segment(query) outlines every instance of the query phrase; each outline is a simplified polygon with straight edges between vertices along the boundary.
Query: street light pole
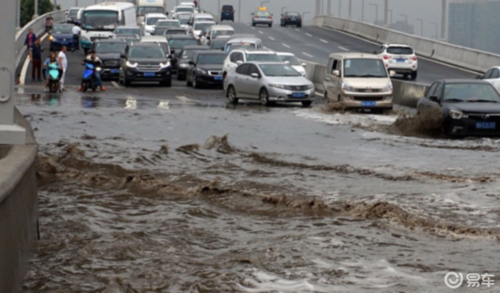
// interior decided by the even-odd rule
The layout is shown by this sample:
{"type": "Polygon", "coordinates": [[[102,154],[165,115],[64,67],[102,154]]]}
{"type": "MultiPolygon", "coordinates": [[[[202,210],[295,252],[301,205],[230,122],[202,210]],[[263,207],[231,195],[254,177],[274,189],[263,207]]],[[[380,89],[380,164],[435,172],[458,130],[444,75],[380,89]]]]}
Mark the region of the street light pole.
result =
{"type": "Polygon", "coordinates": [[[243,21],[241,19],[241,9],[242,11],[241,4],[241,0],[239,0],[238,12],[238,16],[239,22],[243,21]]]}
{"type": "Polygon", "coordinates": [[[388,13],[389,7],[388,9],[389,5],[388,0],[385,0],[384,5],[384,26],[387,27],[388,27],[389,23],[388,22],[388,13]]]}
{"type": "Polygon", "coordinates": [[[341,18],[341,14],[342,8],[341,10],[342,6],[342,0],[339,0],[339,13],[338,11],[339,15],[339,18],[341,18]]]}
{"type": "Polygon", "coordinates": [[[348,12],[349,18],[350,19],[352,19],[352,0],[349,0],[348,12]]]}
{"type": "Polygon", "coordinates": [[[378,4],[374,4],[370,3],[369,5],[375,7],[376,11],[376,18],[374,23],[377,24],[378,18],[378,4]]]}
{"type": "Polygon", "coordinates": [[[37,17],[38,17],[38,0],[35,0],[34,3],[34,12],[33,19],[37,17]]]}
{"type": "Polygon", "coordinates": [[[362,17],[362,22],[364,22],[364,14],[365,0],[362,0],[362,15],[361,19],[362,17]]]}
{"type": "Polygon", "coordinates": [[[445,31],[446,27],[446,23],[447,19],[446,20],[447,12],[447,2],[446,0],[442,0],[442,8],[441,25],[441,40],[444,41],[447,39],[445,37],[446,33],[445,31]]]}
{"type": "Polygon", "coordinates": [[[435,26],[435,36],[434,36],[437,40],[438,38],[438,23],[436,22],[431,22],[431,25],[435,26]]]}
{"type": "Polygon", "coordinates": [[[423,38],[423,19],[419,18],[415,19],[415,20],[420,22],[421,30],[421,35],[423,38]]]}

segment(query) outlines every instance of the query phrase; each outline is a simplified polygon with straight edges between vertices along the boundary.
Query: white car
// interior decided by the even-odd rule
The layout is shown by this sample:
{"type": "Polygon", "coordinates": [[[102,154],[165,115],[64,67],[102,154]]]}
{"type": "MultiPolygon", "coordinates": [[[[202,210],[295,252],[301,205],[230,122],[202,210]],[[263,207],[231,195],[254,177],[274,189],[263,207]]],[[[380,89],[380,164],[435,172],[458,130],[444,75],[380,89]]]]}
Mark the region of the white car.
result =
{"type": "Polygon", "coordinates": [[[188,24],[191,25],[199,21],[211,21],[215,22],[215,20],[211,14],[205,13],[193,13],[190,20],[188,24]]]}
{"type": "Polygon", "coordinates": [[[285,63],[289,64],[290,65],[303,76],[305,77],[306,75],[306,71],[305,69],[306,63],[300,62],[300,61],[293,53],[285,52],[277,52],[277,55],[281,57],[285,63]]]}
{"type": "Polygon", "coordinates": [[[482,75],[480,75],[476,76],[476,79],[479,79],[487,81],[493,85],[498,92],[500,92],[500,66],[495,66],[490,68],[482,75]]]}
{"type": "Polygon", "coordinates": [[[393,71],[397,74],[403,74],[405,78],[409,77],[413,80],[417,79],[418,63],[417,57],[414,51],[410,46],[402,44],[383,44],[378,50],[374,51],[374,54],[381,56],[386,67],[388,71],[393,71]]]}
{"type": "Polygon", "coordinates": [[[166,15],[158,13],[149,13],[151,14],[146,14],[144,21],[141,25],[142,25],[144,29],[145,35],[150,35],[154,32],[156,25],[156,23],[160,20],[166,20],[168,19],[166,15]]]}
{"type": "Polygon", "coordinates": [[[176,19],[177,14],[182,13],[191,13],[191,14],[195,13],[195,9],[191,6],[175,6],[173,10],[171,11],[171,15],[173,19],[176,19]]]}
{"type": "Polygon", "coordinates": [[[214,21],[196,21],[191,28],[191,32],[194,37],[198,39],[199,39],[200,35],[202,32],[204,30],[216,24],[214,21]]]}
{"type": "Polygon", "coordinates": [[[228,72],[229,72],[235,68],[240,64],[245,62],[256,61],[279,62],[284,63],[282,59],[274,51],[265,49],[254,50],[242,49],[235,49],[229,53],[224,62],[223,69],[223,76],[226,76],[228,72]]]}
{"type": "Polygon", "coordinates": [[[199,10],[195,5],[193,2],[182,2],[178,5],[181,6],[191,6],[195,11],[197,14],[199,11],[199,10]]]}

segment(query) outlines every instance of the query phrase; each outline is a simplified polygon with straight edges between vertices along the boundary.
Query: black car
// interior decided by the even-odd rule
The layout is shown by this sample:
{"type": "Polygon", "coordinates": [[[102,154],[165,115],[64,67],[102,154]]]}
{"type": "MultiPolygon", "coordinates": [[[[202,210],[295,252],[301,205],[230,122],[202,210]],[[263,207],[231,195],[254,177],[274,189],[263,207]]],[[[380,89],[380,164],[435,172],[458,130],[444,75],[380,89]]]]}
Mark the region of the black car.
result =
{"type": "Polygon", "coordinates": [[[182,50],[180,56],[178,60],[177,79],[178,80],[184,80],[186,79],[186,75],[187,69],[190,65],[189,62],[192,61],[193,54],[198,51],[203,51],[210,50],[210,47],[201,45],[198,45],[194,46],[185,46],[182,50]]]}
{"type": "Polygon", "coordinates": [[[172,69],[166,54],[162,48],[158,43],[142,43],[132,42],[126,46],[125,52],[121,55],[120,66],[119,81],[126,86],[130,85],[131,82],[139,81],[148,82],[158,82],[162,85],[169,87],[171,86],[171,77],[172,69]]]}
{"type": "Polygon", "coordinates": [[[191,85],[195,88],[198,88],[202,86],[214,86],[223,87],[223,80],[222,73],[224,61],[228,53],[217,50],[211,50],[209,51],[201,51],[195,52],[190,62],[190,66],[187,70],[186,76],[187,86],[191,85]]]}
{"type": "Polygon", "coordinates": [[[167,35],[167,39],[170,47],[171,53],[171,59],[172,69],[173,71],[177,71],[178,65],[178,59],[182,50],[185,46],[198,45],[199,45],[199,43],[197,39],[190,35],[167,35]]]}
{"type": "Polygon", "coordinates": [[[426,113],[432,115],[443,115],[444,120],[443,125],[444,131],[447,135],[461,137],[469,135],[485,135],[500,136],[500,95],[492,85],[487,81],[463,79],[445,79],[433,83],[426,92],[424,97],[420,98],[417,105],[418,116],[426,113]]]}
{"type": "Polygon", "coordinates": [[[288,11],[281,15],[281,19],[280,24],[281,26],[292,25],[296,25],[296,27],[301,27],[302,25],[302,18],[300,14],[301,13],[288,11]]]}
{"type": "Polygon", "coordinates": [[[103,39],[101,40],[97,40],[92,44],[91,49],[95,51],[97,56],[102,60],[103,66],[101,72],[101,77],[106,78],[117,79],[119,75],[120,69],[120,55],[124,53],[128,43],[124,40],[114,39],[103,39]]]}

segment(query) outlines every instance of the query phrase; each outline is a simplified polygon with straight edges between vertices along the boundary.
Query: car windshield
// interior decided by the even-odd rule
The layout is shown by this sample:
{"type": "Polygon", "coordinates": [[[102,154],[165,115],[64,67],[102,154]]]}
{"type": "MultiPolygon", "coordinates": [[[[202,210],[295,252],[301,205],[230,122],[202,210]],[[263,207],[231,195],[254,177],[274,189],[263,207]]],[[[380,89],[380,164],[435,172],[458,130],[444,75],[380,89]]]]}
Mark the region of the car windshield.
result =
{"type": "Polygon", "coordinates": [[[227,54],[225,54],[222,52],[219,54],[199,54],[197,60],[196,64],[223,64],[227,56],[227,54]]]}
{"type": "Polygon", "coordinates": [[[141,35],[141,32],[139,28],[119,28],[115,29],[115,35],[141,35]]]}
{"type": "Polygon", "coordinates": [[[186,18],[178,18],[179,23],[182,25],[188,24],[188,23],[190,19],[189,17],[184,17],[186,18]]]}
{"type": "Polygon", "coordinates": [[[149,13],[161,13],[161,14],[165,13],[164,9],[161,7],[138,7],[137,11],[137,15],[140,16],[144,16],[149,13]]]}
{"type": "Polygon", "coordinates": [[[166,29],[165,33],[163,34],[168,35],[187,35],[187,31],[183,29],[166,29]]]}
{"type": "Polygon", "coordinates": [[[387,48],[387,54],[405,55],[411,55],[414,53],[412,48],[408,47],[391,47],[387,48]]]}
{"type": "Polygon", "coordinates": [[[161,28],[176,27],[180,27],[180,25],[179,21],[159,21],[156,25],[157,28],[161,28]]]}
{"type": "Polygon", "coordinates": [[[227,42],[227,40],[225,40],[218,39],[214,40],[211,44],[211,48],[220,49],[224,47],[227,42]]]}
{"type": "Polygon", "coordinates": [[[251,49],[255,48],[255,43],[245,42],[243,43],[228,43],[227,42],[225,51],[228,52],[235,49],[251,49]]]}
{"type": "Polygon", "coordinates": [[[124,52],[125,49],[127,45],[127,43],[123,42],[101,42],[103,43],[97,42],[95,48],[96,53],[119,53],[124,52]]]}
{"type": "Polygon", "coordinates": [[[289,65],[283,64],[260,64],[259,66],[264,74],[264,75],[269,76],[301,76],[294,68],[289,65]]]}
{"type": "Polygon", "coordinates": [[[52,32],[54,34],[72,34],[72,25],[54,25],[52,32]]]}
{"type": "Polygon", "coordinates": [[[277,54],[269,53],[260,53],[258,54],[246,54],[246,61],[266,61],[279,62],[283,62],[283,61],[277,54]]]}
{"type": "Polygon", "coordinates": [[[489,84],[478,84],[470,83],[472,84],[464,83],[459,83],[455,84],[446,84],[444,90],[443,101],[448,101],[457,102],[461,101],[466,102],[500,102],[500,96],[493,86],[489,84]]]}
{"type": "Polygon", "coordinates": [[[71,16],[76,16],[78,14],[79,10],[80,9],[73,9],[72,11],[71,9],[68,15],[71,16]]]}
{"type": "Polygon", "coordinates": [[[222,11],[227,12],[233,12],[233,7],[231,6],[226,6],[226,5],[222,7],[222,11]]]}
{"type": "Polygon", "coordinates": [[[182,60],[183,59],[186,59],[192,57],[193,53],[197,51],[204,50],[208,50],[205,48],[198,48],[194,49],[184,49],[181,55],[182,60]]]}
{"type": "Polygon", "coordinates": [[[234,31],[232,30],[213,30],[211,34],[212,34],[212,38],[214,39],[218,36],[223,35],[233,35],[234,33],[234,31]]]}
{"type": "Polygon", "coordinates": [[[387,71],[384,65],[382,60],[378,59],[360,58],[353,59],[344,59],[344,77],[363,78],[369,77],[380,78],[384,78],[388,77],[387,71]]]}
{"type": "Polygon", "coordinates": [[[191,7],[176,7],[175,10],[175,12],[193,12],[194,14],[194,9],[191,7]]]}
{"type": "Polygon", "coordinates": [[[196,39],[170,39],[169,42],[170,48],[175,49],[181,49],[186,46],[193,45],[198,45],[198,43],[196,39]]]}
{"type": "Polygon", "coordinates": [[[146,58],[157,59],[161,59],[165,58],[165,54],[161,48],[156,46],[153,46],[149,47],[134,47],[130,48],[129,55],[130,58],[146,58]]]}
{"type": "Polygon", "coordinates": [[[96,10],[91,10],[89,11],[84,11],[83,15],[82,28],[87,30],[91,29],[96,30],[114,30],[119,22],[118,19],[118,11],[96,10]]]}
{"type": "Polygon", "coordinates": [[[280,56],[284,62],[288,61],[290,65],[295,66],[301,66],[301,64],[299,60],[296,56],[292,55],[282,55],[280,56]]]}
{"type": "Polygon", "coordinates": [[[146,24],[149,25],[156,25],[156,24],[159,20],[166,19],[162,17],[150,17],[152,18],[147,18],[146,24]]]}
{"type": "Polygon", "coordinates": [[[289,12],[288,11],[287,16],[291,16],[295,17],[299,16],[299,13],[295,12],[289,12]]]}
{"type": "Polygon", "coordinates": [[[266,17],[271,15],[270,14],[270,13],[266,11],[258,11],[260,12],[256,12],[255,15],[263,17],[262,16],[266,17]]]}
{"type": "Polygon", "coordinates": [[[193,27],[193,30],[198,31],[198,30],[201,31],[215,24],[216,23],[195,23],[193,27]]]}

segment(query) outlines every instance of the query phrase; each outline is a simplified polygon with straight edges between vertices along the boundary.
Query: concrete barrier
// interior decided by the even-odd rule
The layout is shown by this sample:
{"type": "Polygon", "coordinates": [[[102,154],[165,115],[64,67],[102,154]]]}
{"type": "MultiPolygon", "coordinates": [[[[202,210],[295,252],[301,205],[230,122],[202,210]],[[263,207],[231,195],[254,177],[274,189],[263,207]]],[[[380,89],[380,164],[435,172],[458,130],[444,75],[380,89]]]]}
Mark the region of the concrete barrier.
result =
{"type": "Polygon", "coordinates": [[[28,261],[35,247],[37,236],[38,204],[37,185],[35,170],[35,161],[38,148],[29,123],[16,108],[15,113],[15,123],[26,129],[26,145],[7,147],[0,148],[0,265],[0,292],[9,293],[21,291],[22,282],[28,268],[28,261]]]}
{"type": "Polygon", "coordinates": [[[371,41],[379,43],[398,43],[407,44],[413,47],[417,54],[423,56],[460,67],[479,72],[483,72],[495,65],[500,65],[500,55],[455,45],[445,42],[430,39],[408,34],[363,22],[347,19],[338,18],[330,16],[319,16],[314,18],[313,25],[334,29],[364,38],[371,41]]]}

